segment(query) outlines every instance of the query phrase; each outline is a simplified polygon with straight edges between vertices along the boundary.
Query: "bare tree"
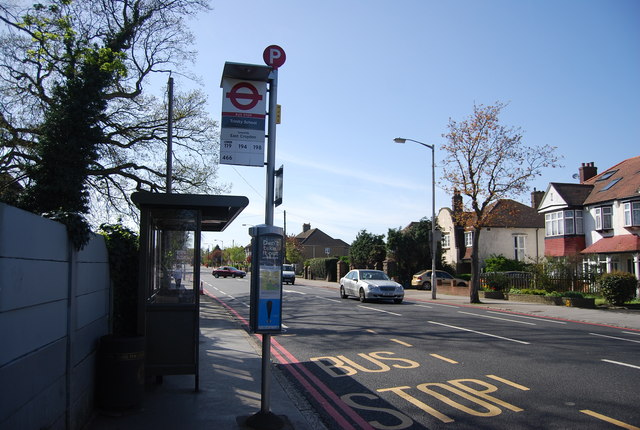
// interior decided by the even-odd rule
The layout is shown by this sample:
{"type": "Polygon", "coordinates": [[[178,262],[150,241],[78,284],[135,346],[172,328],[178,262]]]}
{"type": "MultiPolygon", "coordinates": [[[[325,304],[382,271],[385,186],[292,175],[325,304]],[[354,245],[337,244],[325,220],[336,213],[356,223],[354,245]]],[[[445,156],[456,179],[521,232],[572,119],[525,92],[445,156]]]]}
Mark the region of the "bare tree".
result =
{"type": "Polygon", "coordinates": [[[482,228],[492,222],[490,205],[500,199],[520,195],[527,191],[529,181],[540,175],[544,167],[557,167],[559,158],[555,154],[555,148],[547,145],[539,146],[528,146],[523,143],[520,128],[508,127],[500,123],[499,116],[506,103],[497,102],[492,106],[474,105],[473,112],[470,116],[460,122],[450,119],[448,125],[448,132],[442,135],[448,142],[440,148],[444,151],[442,187],[452,193],[457,190],[467,198],[470,211],[459,211],[461,217],[467,215],[467,219],[457,220],[473,227],[473,241],[471,259],[472,280],[470,290],[470,303],[479,303],[479,266],[478,245],[482,228]]]}
{"type": "MultiPolygon", "coordinates": [[[[152,77],[172,71],[178,76],[194,79],[185,68],[195,57],[193,38],[184,19],[209,9],[208,0],[50,0],[23,10],[5,5],[0,7],[0,111],[0,200],[10,201],[33,183],[32,167],[42,162],[38,149],[43,137],[43,123],[56,101],[55,90],[64,87],[91,61],[101,61],[100,70],[110,72],[113,78],[98,94],[105,107],[97,117],[96,126],[101,131],[95,157],[87,167],[86,185],[94,213],[107,209],[115,215],[131,215],[134,211],[128,196],[135,190],[164,191],[166,181],[165,164],[166,156],[167,114],[165,95],[149,93],[152,77]]],[[[218,124],[207,115],[205,95],[200,91],[176,92],[174,104],[174,161],[173,186],[176,191],[214,193],[226,188],[217,184],[218,124]]]]}

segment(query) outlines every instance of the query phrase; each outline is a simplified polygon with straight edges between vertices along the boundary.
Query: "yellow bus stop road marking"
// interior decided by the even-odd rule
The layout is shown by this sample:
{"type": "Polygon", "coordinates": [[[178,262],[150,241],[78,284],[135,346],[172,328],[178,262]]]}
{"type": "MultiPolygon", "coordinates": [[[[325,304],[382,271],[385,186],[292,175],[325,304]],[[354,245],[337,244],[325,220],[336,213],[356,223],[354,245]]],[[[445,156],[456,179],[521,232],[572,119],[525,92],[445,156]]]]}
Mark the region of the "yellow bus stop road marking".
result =
{"type": "Polygon", "coordinates": [[[402,341],[397,339],[392,338],[390,340],[399,344],[408,347],[413,347],[413,345],[402,341]]]}
{"type": "Polygon", "coordinates": [[[452,359],[447,358],[437,354],[428,354],[433,357],[444,361],[450,363],[454,364],[458,364],[458,362],[452,359]]]}
{"type": "Polygon", "coordinates": [[[580,412],[610,423],[626,429],[633,430],[640,430],[640,428],[623,422],[606,416],[595,412],[590,410],[581,410],[580,412]]]}

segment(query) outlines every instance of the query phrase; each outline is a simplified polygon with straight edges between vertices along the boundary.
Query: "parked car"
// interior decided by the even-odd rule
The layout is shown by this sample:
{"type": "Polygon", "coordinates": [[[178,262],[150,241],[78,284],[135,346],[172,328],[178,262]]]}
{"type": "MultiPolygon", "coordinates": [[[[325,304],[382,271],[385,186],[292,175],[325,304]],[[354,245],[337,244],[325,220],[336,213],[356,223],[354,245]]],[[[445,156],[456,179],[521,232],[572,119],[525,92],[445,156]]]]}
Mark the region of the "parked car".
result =
{"type": "Polygon", "coordinates": [[[291,285],[295,284],[295,269],[293,265],[291,264],[283,264],[282,269],[282,282],[285,283],[291,284],[291,285]]]}
{"type": "Polygon", "coordinates": [[[221,277],[225,278],[229,276],[234,278],[238,277],[243,279],[246,275],[246,272],[231,266],[224,266],[217,268],[212,271],[212,275],[217,278],[221,277]]]}
{"type": "MultiPolygon", "coordinates": [[[[452,286],[465,287],[468,285],[468,281],[454,277],[445,271],[436,270],[436,282],[437,286],[452,286]]],[[[424,270],[413,275],[411,285],[416,288],[422,290],[422,289],[431,290],[431,278],[432,270],[424,270]]]]}
{"type": "Polygon", "coordinates": [[[344,299],[350,296],[358,297],[361,302],[365,302],[368,300],[377,300],[381,299],[392,300],[397,304],[402,303],[404,296],[404,290],[402,285],[390,279],[384,272],[377,270],[356,269],[349,272],[344,277],[340,279],[340,296],[344,299]]]}

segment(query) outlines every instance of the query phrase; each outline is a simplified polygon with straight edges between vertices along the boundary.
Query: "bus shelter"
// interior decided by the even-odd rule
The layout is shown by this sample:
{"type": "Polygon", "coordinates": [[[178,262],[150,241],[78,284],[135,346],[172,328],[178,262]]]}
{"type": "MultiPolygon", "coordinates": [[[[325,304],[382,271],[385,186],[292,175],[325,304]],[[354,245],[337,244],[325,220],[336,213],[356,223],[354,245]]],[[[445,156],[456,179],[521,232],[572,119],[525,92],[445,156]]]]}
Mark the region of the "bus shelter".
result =
{"type": "Polygon", "coordinates": [[[199,313],[200,297],[201,233],[223,231],[249,203],[248,198],[243,196],[200,195],[188,194],[167,194],[144,192],[132,193],[132,200],[140,210],[140,252],[138,332],[145,335],[145,371],[147,375],[161,379],[163,375],[195,374],[195,390],[199,389],[199,313]]]}

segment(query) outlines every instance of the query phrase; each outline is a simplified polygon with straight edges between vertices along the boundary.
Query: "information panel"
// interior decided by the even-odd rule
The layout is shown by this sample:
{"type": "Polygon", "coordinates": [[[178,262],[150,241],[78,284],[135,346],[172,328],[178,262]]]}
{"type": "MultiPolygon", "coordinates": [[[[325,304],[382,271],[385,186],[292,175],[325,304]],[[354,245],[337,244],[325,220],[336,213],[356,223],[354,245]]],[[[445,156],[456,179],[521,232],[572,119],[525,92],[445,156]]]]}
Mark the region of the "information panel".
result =
{"type": "Polygon", "coordinates": [[[262,81],[246,81],[228,78],[223,78],[222,83],[223,94],[221,128],[220,164],[255,166],[264,167],[266,111],[267,83],[262,81]]]}
{"type": "Polygon", "coordinates": [[[282,228],[264,225],[251,228],[250,233],[253,237],[252,245],[251,312],[250,325],[253,333],[280,333],[282,322],[282,281],[281,274],[283,258],[283,237],[282,228]]]}

